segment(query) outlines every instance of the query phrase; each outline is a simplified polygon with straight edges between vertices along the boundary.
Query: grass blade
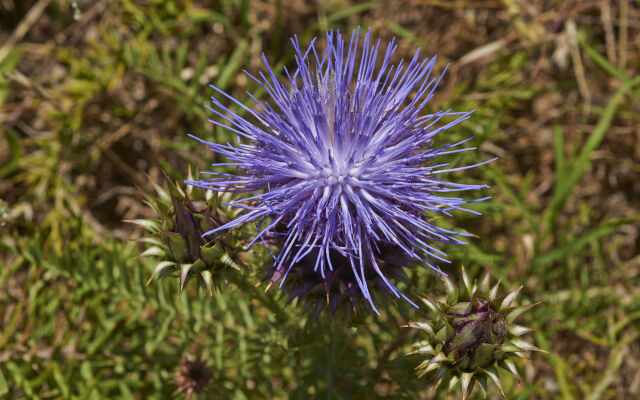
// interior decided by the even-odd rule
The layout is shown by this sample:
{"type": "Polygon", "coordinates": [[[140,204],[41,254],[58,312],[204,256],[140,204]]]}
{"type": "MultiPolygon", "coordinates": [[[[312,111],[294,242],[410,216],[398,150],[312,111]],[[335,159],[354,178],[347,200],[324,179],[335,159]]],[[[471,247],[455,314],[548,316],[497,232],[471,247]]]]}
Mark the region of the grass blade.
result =
{"type": "Polygon", "coordinates": [[[533,265],[538,265],[545,264],[560,258],[566,257],[570,254],[575,252],[592,240],[595,240],[608,235],[621,226],[634,223],[640,220],[640,216],[627,218],[610,221],[584,234],[577,237],[573,237],[566,243],[545,254],[542,255],[533,261],[533,265]]]}
{"type": "Polygon", "coordinates": [[[498,174],[494,167],[488,167],[486,171],[487,174],[490,179],[496,182],[499,186],[527,220],[532,230],[537,232],[538,228],[538,224],[534,219],[530,211],[525,204],[523,200],[519,197],[517,193],[511,189],[504,179],[498,174]]]}
{"type": "Polygon", "coordinates": [[[564,172],[560,175],[563,179],[557,181],[556,189],[554,191],[551,204],[547,212],[551,214],[552,220],[563,208],[568,198],[584,173],[590,165],[590,157],[592,153],[600,144],[609,128],[616,113],[618,103],[628,91],[640,83],[640,77],[630,82],[620,89],[611,97],[604,110],[601,117],[594,128],[576,159],[568,165],[564,172]]]}
{"type": "MultiPolygon", "coordinates": [[[[612,64],[603,56],[590,46],[583,38],[579,38],[579,42],[582,47],[587,55],[599,66],[606,72],[612,76],[618,79],[625,84],[628,84],[633,86],[632,81],[625,73],[621,71],[612,64]]],[[[640,91],[633,90],[632,92],[634,96],[640,98],[640,91]]]]}
{"type": "Polygon", "coordinates": [[[229,57],[225,63],[225,67],[221,70],[220,76],[216,84],[217,87],[222,90],[226,90],[230,86],[231,80],[239,68],[241,60],[248,46],[247,41],[241,40],[237,45],[234,51],[229,57]]]}

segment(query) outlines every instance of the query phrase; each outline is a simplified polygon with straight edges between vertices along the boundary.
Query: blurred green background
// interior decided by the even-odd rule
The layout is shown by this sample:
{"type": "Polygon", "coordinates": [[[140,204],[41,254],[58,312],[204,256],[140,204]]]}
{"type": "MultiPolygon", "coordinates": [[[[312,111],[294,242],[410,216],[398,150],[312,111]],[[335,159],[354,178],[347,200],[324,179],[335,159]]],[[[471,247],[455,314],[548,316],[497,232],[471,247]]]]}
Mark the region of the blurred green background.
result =
{"type": "MultiPolygon", "coordinates": [[[[211,82],[250,105],[246,90],[264,96],[241,71],[262,72],[261,52],[279,72],[294,61],[288,38],[295,34],[305,43],[326,29],[368,27],[383,42],[398,37],[397,62],[421,47],[424,55],[438,55],[437,69],[451,65],[430,108],[476,109],[472,118],[438,138],[442,143],[472,136],[479,151],[463,153],[449,160],[458,166],[499,156],[499,161],[452,176],[467,183],[487,182],[492,199],[474,206],[483,216],[457,215],[455,225],[477,235],[468,246],[445,249],[455,264],[463,264],[475,278],[487,268],[508,290],[523,285],[521,303],[543,301],[520,321],[536,330],[529,338],[549,353],[536,355],[522,367],[523,383],[504,378],[508,399],[640,399],[640,50],[640,0],[508,0],[314,1],[292,0],[165,1],[105,0],[0,0],[0,398],[170,398],[177,387],[174,377],[186,355],[200,356],[214,372],[212,381],[201,398],[241,399],[330,398],[459,398],[459,392],[435,391],[427,382],[416,379],[413,369],[420,360],[404,356],[416,333],[399,325],[425,316],[401,303],[389,308],[381,317],[360,315],[354,320],[321,318],[313,323],[271,291],[253,285],[259,281],[259,265],[243,287],[232,285],[210,298],[192,288],[179,295],[177,278],[145,286],[152,267],[149,261],[135,258],[142,248],[131,240],[141,234],[122,220],[153,216],[143,202],[143,191],[152,191],[151,179],[162,183],[161,167],[176,179],[185,179],[187,166],[204,171],[213,160],[211,152],[186,136],[187,132],[222,142],[231,138],[207,122],[211,82]]],[[[436,290],[435,275],[418,266],[403,289],[413,297],[436,290]]],[[[494,387],[488,397],[500,398],[494,387]]]]}

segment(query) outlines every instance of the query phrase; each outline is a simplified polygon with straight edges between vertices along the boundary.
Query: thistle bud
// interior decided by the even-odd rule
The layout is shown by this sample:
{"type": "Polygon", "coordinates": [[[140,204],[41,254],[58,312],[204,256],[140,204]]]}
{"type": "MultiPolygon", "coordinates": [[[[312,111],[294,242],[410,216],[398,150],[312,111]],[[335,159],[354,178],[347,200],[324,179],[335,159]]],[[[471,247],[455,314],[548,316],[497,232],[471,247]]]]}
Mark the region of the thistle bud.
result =
{"type": "Polygon", "coordinates": [[[498,371],[499,367],[519,377],[514,361],[525,356],[528,352],[541,350],[518,337],[531,330],[525,327],[513,324],[514,320],[527,310],[537,304],[518,307],[513,304],[521,288],[498,297],[499,283],[490,288],[490,275],[488,271],[479,284],[471,284],[464,268],[462,268],[462,283],[459,289],[447,276],[442,276],[446,289],[446,298],[441,301],[425,298],[424,302],[433,314],[433,319],[427,322],[414,322],[406,325],[426,332],[428,338],[414,345],[414,350],[409,354],[422,354],[428,357],[418,366],[420,378],[425,375],[438,386],[447,381],[450,390],[460,382],[462,388],[463,400],[469,396],[476,382],[480,384],[482,390],[486,395],[487,379],[491,379],[503,393],[498,371]]]}
{"type": "Polygon", "coordinates": [[[154,183],[157,196],[146,196],[146,202],[157,214],[158,218],[126,221],[143,227],[150,235],[139,240],[149,245],[140,256],[156,256],[158,261],[147,285],[156,277],[162,277],[174,273],[179,276],[181,291],[187,281],[195,278],[199,285],[211,295],[214,287],[218,288],[222,283],[227,281],[230,273],[240,269],[240,261],[238,257],[239,239],[227,230],[222,230],[209,235],[207,233],[225,224],[230,220],[222,208],[217,193],[188,185],[184,191],[177,182],[173,183],[168,180],[169,186],[168,191],[154,183]]]}
{"type": "Polygon", "coordinates": [[[213,372],[201,358],[188,355],[181,363],[179,369],[176,373],[173,381],[178,387],[172,396],[175,396],[181,393],[185,393],[185,400],[189,400],[194,394],[198,394],[203,392],[211,382],[213,376],[213,372]]]}

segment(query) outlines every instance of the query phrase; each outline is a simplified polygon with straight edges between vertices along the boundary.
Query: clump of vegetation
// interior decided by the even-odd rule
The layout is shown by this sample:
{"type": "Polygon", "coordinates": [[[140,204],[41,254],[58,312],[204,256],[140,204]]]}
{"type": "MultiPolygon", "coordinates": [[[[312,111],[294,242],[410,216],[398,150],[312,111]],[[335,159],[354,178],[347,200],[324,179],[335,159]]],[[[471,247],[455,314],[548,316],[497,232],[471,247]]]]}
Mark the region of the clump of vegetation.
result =
{"type": "MultiPolygon", "coordinates": [[[[520,304],[542,303],[521,316],[518,323],[534,329],[530,340],[547,353],[533,352],[527,365],[515,363],[522,373],[522,382],[505,374],[500,381],[507,398],[636,398],[640,294],[637,290],[639,245],[637,124],[640,119],[640,82],[633,76],[640,68],[639,34],[640,16],[634,2],[487,1],[483,2],[366,2],[339,0],[323,2],[242,0],[222,1],[126,1],[8,0],[0,2],[0,209],[0,398],[169,398],[183,384],[176,384],[184,354],[197,354],[213,378],[195,398],[459,398],[459,391],[427,384],[412,371],[425,359],[421,354],[405,355],[418,339],[418,330],[399,328],[409,321],[423,321],[420,311],[400,302],[380,308],[380,315],[360,313],[350,319],[329,312],[301,314],[301,310],[259,285],[271,256],[263,246],[244,250],[238,261],[249,267],[207,297],[198,290],[207,279],[196,273],[181,293],[177,277],[146,286],[159,257],[138,257],[146,248],[141,230],[122,221],[159,218],[143,201],[166,172],[174,180],[183,181],[189,167],[200,172],[226,160],[186,137],[189,132],[213,143],[237,143],[233,134],[208,123],[209,83],[239,100],[224,105],[245,119],[255,103],[246,93],[265,100],[266,90],[240,72],[243,68],[256,77],[263,71],[263,52],[277,77],[296,70],[288,39],[296,34],[302,44],[326,31],[371,26],[373,36],[399,44],[392,62],[411,57],[419,46],[425,56],[438,56],[434,73],[452,64],[433,101],[442,110],[475,110],[472,119],[460,122],[446,140],[455,143],[471,136],[478,151],[450,154],[447,162],[454,168],[498,157],[499,161],[463,172],[466,184],[493,186],[482,191],[493,198],[473,206],[483,217],[455,214],[455,228],[474,235],[466,246],[446,246],[448,258],[466,266],[470,279],[479,278],[492,263],[491,275],[510,292],[521,285],[520,304]]],[[[397,289],[411,299],[439,294],[435,273],[412,267],[397,289]]],[[[233,233],[243,245],[259,232],[249,223],[233,233]]],[[[455,229],[444,217],[434,222],[444,229],[455,229]]],[[[499,389],[489,384],[487,396],[499,396],[499,389]]],[[[455,274],[455,269],[438,263],[445,273],[455,274]]],[[[231,209],[219,202],[216,207],[229,214],[231,209]]],[[[178,254],[163,254],[170,262],[178,254]]]]}

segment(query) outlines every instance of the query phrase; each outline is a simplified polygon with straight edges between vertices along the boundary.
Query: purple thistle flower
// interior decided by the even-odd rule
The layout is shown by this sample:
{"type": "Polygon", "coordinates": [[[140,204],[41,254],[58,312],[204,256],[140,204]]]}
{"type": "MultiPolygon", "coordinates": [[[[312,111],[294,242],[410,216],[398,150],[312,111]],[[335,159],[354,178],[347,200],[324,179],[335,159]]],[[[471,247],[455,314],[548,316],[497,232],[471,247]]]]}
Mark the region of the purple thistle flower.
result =
{"type": "Polygon", "coordinates": [[[444,253],[432,246],[432,242],[464,244],[456,235],[470,236],[433,225],[428,215],[443,214],[450,216],[453,210],[472,211],[462,207],[466,204],[487,199],[465,200],[447,195],[451,192],[482,189],[487,185],[467,185],[439,180],[441,173],[470,168],[485,163],[455,168],[446,168],[448,164],[435,161],[438,156],[473,149],[458,147],[470,139],[440,147],[434,147],[433,139],[436,135],[468,118],[472,112],[439,111],[434,113],[423,113],[442,76],[431,77],[436,58],[421,59],[418,51],[408,64],[391,65],[391,58],[397,47],[394,40],[386,47],[380,68],[375,68],[381,43],[372,43],[369,32],[365,35],[362,50],[358,50],[359,30],[353,32],[347,47],[340,33],[328,32],[326,50],[318,53],[313,40],[306,50],[302,50],[296,37],[292,39],[297,67],[293,74],[284,68],[289,83],[286,87],[280,83],[263,55],[268,73],[257,78],[244,71],[267,92],[270,102],[262,102],[249,94],[258,106],[256,110],[249,108],[214,86],[214,90],[240,107],[255,119],[253,123],[232,111],[215,98],[209,110],[230,125],[214,120],[209,121],[238,135],[238,145],[212,143],[196,138],[217,153],[226,156],[229,162],[213,166],[236,166],[238,174],[209,172],[214,178],[186,182],[193,185],[222,192],[247,192],[253,195],[228,204],[246,209],[246,214],[204,235],[253,221],[257,223],[258,233],[249,246],[277,234],[283,236],[283,244],[275,259],[274,269],[286,268],[280,286],[298,262],[310,254],[316,256],[313,268],[323,279],[334,268],[331,261],[335,254],[347,259],[357,286],[374,311],[378,313],[366,282],[372,272],[379,276],[395,297],[403,297],[412,304],[384,275],[384,266],[378,262],[381,247],[390,245],[442,274],[432,261],[448,262],[444,253]],[[454,116],[452,121],[440,123],[443,118],[454,116]]]}

